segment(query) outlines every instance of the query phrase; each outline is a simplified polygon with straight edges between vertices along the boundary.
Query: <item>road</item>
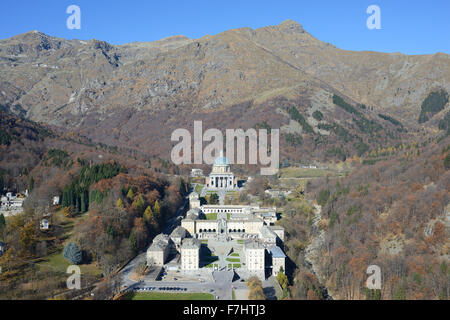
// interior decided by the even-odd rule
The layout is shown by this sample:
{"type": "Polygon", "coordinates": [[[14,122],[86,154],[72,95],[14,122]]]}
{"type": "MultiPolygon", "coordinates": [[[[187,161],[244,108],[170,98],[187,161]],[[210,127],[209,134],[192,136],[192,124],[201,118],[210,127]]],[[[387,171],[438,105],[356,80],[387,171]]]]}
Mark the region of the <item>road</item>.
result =
{"type": "MultiPolygon", "coordinates": [[[[174,292],[172,293],[181,292],[199,292],[210,293],[214,295],[216,300],[232,300],[231,283],[215,282],[203,282],[163,281],[140,281],[136,282],[129,287],[129,290],[134,290],[138,287],[142,288],[151,287],[161,288],[162,287],[169,287],[186,288],[188,291],[175,291],[173,290],[165,292],[174,292]]],[[[161,292],[160,290],[156,289],[156,292],[161,292]]]]}

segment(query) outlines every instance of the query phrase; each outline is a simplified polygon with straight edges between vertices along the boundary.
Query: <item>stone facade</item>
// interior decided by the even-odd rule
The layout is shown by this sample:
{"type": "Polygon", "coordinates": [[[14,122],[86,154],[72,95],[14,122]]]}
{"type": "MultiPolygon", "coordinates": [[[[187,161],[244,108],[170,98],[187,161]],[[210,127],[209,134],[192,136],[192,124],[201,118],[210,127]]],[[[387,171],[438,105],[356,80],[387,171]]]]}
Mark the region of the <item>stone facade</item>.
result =
{"type": "Polygon", "coordinates": [[[285,259],[286,257],[282,250],[277,246],[270,248],[270,251],[272,259],[272,274],[273,276],[277,276],[282,269],[284,273],[285,271],[285,259]]]}
{"type": "Polygon", "coordinates": [[[153,240],[152,244],[147,250],[146,256],[147,258],[147,265],[154,265],[161,266],[165,264],[169,255],[171,249],[172,243],[171,239],[167,235],[163,234],[158,234],[153,240]]]}
{"type": "Polygon", "coordinates": [[[265,268],[265,250],[264,246],[257,241],[251,240],[247,240],[249,241],[244,242],[244,248],[245,258],[247,269],[249,274],[258,276],[260,278],[264,278],[265,268]]]}
{"type": "Polygon", "coordinates": [[[196,208],[200,207],[201,203],[200,204],[199,194],[197,192],[193,191],[193,192],[189,194],[189,199],[190,209],[195,208],[196,208]]]}
{"type": "Polygon", "coordinates": [[[199,269],[200,255],[200,251],[201,243],[198,239],[188,238],[183,240],[181,247],[181,271],[195,271],[199,269]]]}

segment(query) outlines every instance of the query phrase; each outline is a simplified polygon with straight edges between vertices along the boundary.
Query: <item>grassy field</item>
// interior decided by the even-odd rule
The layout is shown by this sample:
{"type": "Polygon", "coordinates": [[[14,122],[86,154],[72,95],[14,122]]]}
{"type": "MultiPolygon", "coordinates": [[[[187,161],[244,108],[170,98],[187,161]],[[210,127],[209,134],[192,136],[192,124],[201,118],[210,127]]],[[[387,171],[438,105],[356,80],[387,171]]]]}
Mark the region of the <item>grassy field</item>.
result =
{"type": "Polygon", "coordinates": [[[231,253],[230,256],[235,257],[239,257],[239,253],[233,252],[235,253],[231,253]]]}
{"type": "Polygon", "coordinates": [[[217,213],[209,213],[205,215],[207,220],[217,220],[217,213]]]}
{"type": "Polygon", "coordinates": [[[211,264],[205,265],[205,268],[214,268],[212,267],[218,268],[218,264],[213,263],[209,263],[211,264]]]}
{"type": "Polygon", "coordinates": [[[240,259],[238,258],[226,258],[226,261],[231,262],[240,262],[240,259]]]}
{"type": "Polygon", "coordinates": [[[196,185],[194,190],[200,195],[202,191],[205,186],[200,184],[198,184],[196,185]]]}
{"type": "MultiPolygon", "coordinates": [[[[41,259],[41,261],[35,264],[43,270],[50,268],[57,271],[64,272],[64,274],[67,270],[67,267],[72,264],[62,256],[62,251],[48,256],[41,259]]],[[[84,264],[79,266],[81,270],[82,274],[85,274],[99,277],[102,272],[95,264],[84,264]]]]}
{"type": "MultiPolygon", "coordinates": [[[[42,257],[36,265],[43,270],[50,268],[62,272],[66,273],[67,267],[72,264],[64,258],[61,250],[60,252],[49,254],[48,256],[42,257]]],[[[74,225],[80,221],[86,218],[86,215],[79,215],[73,218],[69,218],[65,216],[61,210],[55,213],[59,221],[59,225],[62,226],[64,232],[62,238],[60,239],[64,241],[63,248],[73,232],[74,225]]],[[[85,264],[79,266],[83,275],[84,274],[100,277],[102,271],[98,268],[96,264],[92,263],[93,264],[85,264]]]]}
{"type": "Polygon", "coordinates": [[[280,171],[280,178],[305,178],[320,177],[324,177],[328,175],[333,176],[337,176],[336,172],[328,170],[322,169],[299,168],[297,167],[289,167],[287,168],[282,168],[280,171]]]}
{"type": "Polygon", "coordinates": [[[207,293],[171,293],[149,292],[130,292],[123,297],[123,300],[214,300],[214,295],[207,293]]]}

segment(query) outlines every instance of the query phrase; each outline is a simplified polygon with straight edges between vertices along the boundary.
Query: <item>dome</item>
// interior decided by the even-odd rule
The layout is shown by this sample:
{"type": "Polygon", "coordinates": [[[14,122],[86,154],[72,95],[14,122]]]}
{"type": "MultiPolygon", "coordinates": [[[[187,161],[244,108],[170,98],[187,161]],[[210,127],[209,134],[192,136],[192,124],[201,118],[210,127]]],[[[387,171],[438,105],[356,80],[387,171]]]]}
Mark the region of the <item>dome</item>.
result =
{"type": "Polygon", "coordinates": [[[229,165],[229,163],[226,157],[221,156],[217,158],[216,158],[214,162],[214,165],[229,165]]]}

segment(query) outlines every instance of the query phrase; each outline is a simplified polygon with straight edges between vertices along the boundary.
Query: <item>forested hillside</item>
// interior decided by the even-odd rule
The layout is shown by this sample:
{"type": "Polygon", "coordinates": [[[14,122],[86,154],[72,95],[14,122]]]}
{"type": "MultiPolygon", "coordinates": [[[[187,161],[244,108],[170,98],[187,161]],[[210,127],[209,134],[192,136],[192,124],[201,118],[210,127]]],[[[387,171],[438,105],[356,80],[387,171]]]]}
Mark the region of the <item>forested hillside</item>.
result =
{"type": "Polygon", "coordinates": [[[331,182],[328,178],[308,184],[308,191],[322,208],[321,229],[326,231],[317,259],[319,267],[319,278],[333,294],[335,298],[346,299],[376,298],[387,299],[448,299],[450,291],[449,241],[450,159],[449,137],[438,142],[434,142],[402,146],[387,159],[373,164],[362,164],[346,178],[331,182]],[[366,267],[373,264],[380,266],[382,271],[382,292],[367,292],[365,288],[366,267]]]}
{"type": "Polygon", "coordinates": [[[0,259],[2,270],[0,277],[0,299],[39,299],[55,297],[71,297],[84,292],[77,290],[68,294],[66,284],[66,268],[70,263],[79,264],[84,275],[82,288],[90,291],[94,283],[109,275],[129,259],[145,248],[176,212],[188,190],[187,184],[180,178],[169,174],[179,170],[162,159],[144,157],[140,155],[102,145],[93,145],[88,139],[78,136],[69,137],[13,115],[1,111],[0,128],[2,143],[0,150],[0,181],[2,190],[19,191],[29,190],[29,195],[24,204],[25,212],[8,217],[0,216],[0,240],[8,244],[8,250],[0,259]],[[46,230],[41,229],[41,221],[45,218],[50,222],[50,228],[46,230]],[[55,205],[52,199],[56,196],[60,196],[60,203],[55,205]]]}

